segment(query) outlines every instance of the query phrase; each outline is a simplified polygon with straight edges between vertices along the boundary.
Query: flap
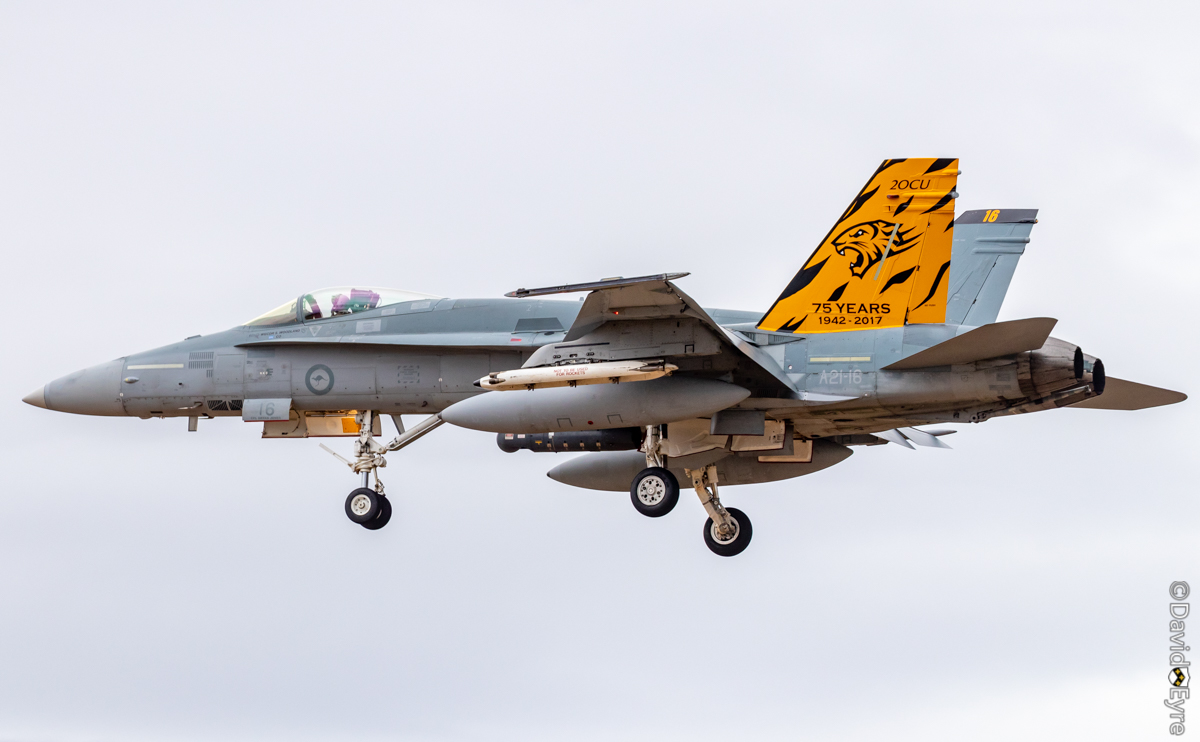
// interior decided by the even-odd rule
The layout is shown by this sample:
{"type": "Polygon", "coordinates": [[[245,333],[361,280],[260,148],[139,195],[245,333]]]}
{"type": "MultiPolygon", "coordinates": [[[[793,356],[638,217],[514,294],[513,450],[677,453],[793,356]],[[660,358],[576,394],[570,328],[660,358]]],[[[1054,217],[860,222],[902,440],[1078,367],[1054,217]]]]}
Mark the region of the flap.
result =
{"type": "Polygon", "coordinates": [[[986,325],[974,329],[902,359],[883,368],[883,370],[898,370],[962,364],[1039,349],[1043,346],[1058,320],[1050,318],[1030,318],[986,325]]]}

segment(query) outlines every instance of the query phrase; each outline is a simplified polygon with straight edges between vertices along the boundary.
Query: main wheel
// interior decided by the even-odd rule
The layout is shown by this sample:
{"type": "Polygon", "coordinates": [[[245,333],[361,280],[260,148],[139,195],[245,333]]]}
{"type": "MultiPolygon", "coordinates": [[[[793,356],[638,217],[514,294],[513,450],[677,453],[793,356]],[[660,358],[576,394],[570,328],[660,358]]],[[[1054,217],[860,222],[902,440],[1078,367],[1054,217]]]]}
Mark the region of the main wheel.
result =
{"type": "Polygon", "coordinates": [[[369,530],[377,530],[382,528],[389,522],[392,515],[392,507],[389,500],[386,496],[378,496],[380,507],[380,511],[378,515],[373,521],[360,524],[365,528],[369,530]]]}
{"type": "Polygon", "coordinates": [[[670,512],[678,502],[679,486],[677,479],[669,470],[661,467],[651,467],[641,471],[631,483],[631,499],[634,506],[640,513],[649,517],[660,517],[670,512]]]}
{"type": "Polygon", "coordinates": [[[748,545],[752,536],[752,525],[747,516],[741,511],[735,508],[726,508],[736,527],[732,536],[724,540],[721,539],[712,519],[708,518],[705,525],[703,534],[705,543],[712,552],[718,555],[728,557],[740,554],[748,545]]]}
{"type": "Polygon", "coordinates": [[[373,490],[368,488],[359,488],[354,490],[348,495],[345,505],[345,511],[350,520],[359,524],[369,523],[379,516],[382,508],[381,501],[384,499],[373,490]]]}

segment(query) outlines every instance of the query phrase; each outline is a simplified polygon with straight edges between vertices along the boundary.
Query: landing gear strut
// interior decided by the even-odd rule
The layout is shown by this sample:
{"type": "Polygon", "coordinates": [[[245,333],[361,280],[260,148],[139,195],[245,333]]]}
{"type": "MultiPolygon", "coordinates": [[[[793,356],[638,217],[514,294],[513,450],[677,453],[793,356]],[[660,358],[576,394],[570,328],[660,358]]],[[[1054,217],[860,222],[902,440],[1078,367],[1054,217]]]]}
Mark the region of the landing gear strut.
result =
{"type": "Polygon", "coordinates": [[[726,508],[720,503],[717,481],[717,467],[713,464],[702,469],[686,470],[705,510],[709,516],[704,528],[703,536],[706,546],[717,555],[729,557],[739,554],[748,546],[752,536],[752,528],[749,518],[741,511],[734,508],[726,508]]]}
{"type": "Polygon", "coordinates": [[[356,421],[359,426],[359,437],[355,444],[356,459],[350,462],[321,443],[321,447],[350,467],[352,471],[361,475],[361,485],[346,497],[345,512],[349,519],[369,530],[377,530],[388,524],[392,514],[392,506],[385,494],[378,470],[387,465],[384,454],[401,449],[443,424],[439,415],[433,415],[407,431],[402,431],[399,436],[386,445],[379,444],[371,433],[374,413],[368,410],[356,413],[356,421]],[[372,474],[376,482],[373,487],[369,487],[372,474]]]}
{"type": "MultiPolygon", "coordinates": [[[[703,533],[706,546],[716,554],[727,557],[739,554],[746,549],[753,535],[750,519],[739,509],[723,507],[719,498],[717,468],[714,463],[702,468],[685,470],[708,516],[703,533]]],[[[634,479],[630,487],[632,503],[639,512],[649,517],[660,517],[670,512],[678,502],[679,484],[674,474],[667,469],[667,461],[661,427],[656,425],[647,426],[643,449],[646,459],[646,467],[634,479]]]]}
{"type": "Polygon", "coordinates": [[[666,458],[662,451],[662,443],[660,427],[656,425],[647,426],[647,433],[644,444],[647,468],[641,471],[634,479],[630,487],[632,504],[639,512],[649,517],[661,517],[670,512],[678,502],[679,484],[676,477],[666,467],[666,458]]]}

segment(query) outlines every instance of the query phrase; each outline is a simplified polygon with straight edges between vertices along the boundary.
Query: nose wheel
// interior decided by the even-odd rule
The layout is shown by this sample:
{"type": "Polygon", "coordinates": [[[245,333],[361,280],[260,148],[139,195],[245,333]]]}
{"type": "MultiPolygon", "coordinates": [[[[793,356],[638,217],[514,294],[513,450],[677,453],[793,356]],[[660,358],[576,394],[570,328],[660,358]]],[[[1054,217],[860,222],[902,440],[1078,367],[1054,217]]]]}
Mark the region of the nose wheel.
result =
{"type": "Polygon", "coordinates": [[[392,505],[386,496],[366,487],[356,489],[347,496],[345,507],[346,513],[350,520],[369,530],[377,530],[385,526],[390,520],[392,513],[392,505]]]}
{"type": "Polygon", "coordinates": [[[351,521],[369,530],[378,530],[387,525],[392,515],[392,506],[385,494],[378,470],[386,465],[384,454],[399,450],[440,426],[443,422],[438,415],[433,415],[407,431],[398,424],[400,435],[385,446],[375,440],[371,432],[373,411],[361,411],[355,416],[361,433],[355,447],[356,455],[355,461],[349,461],[322,444],[322,448],[343,462],[354,472],[362,477],[361,486],[350,493],[345,500],[345,513],[351,521]],[[375,478],[374,489],[367,486],[373,473],[375,478]]]}

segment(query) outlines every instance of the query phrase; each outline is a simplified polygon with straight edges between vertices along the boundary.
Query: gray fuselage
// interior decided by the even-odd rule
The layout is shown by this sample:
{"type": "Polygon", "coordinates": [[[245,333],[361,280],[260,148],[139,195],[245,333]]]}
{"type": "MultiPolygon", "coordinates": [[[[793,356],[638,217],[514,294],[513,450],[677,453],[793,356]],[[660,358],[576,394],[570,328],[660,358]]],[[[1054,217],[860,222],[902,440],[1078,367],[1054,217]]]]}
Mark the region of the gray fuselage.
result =
{"type": "MultiPolygon", "coordinates": [[[[288,398],[296,411],[374,410],[386,414],[431,414],[481,392],[473,383],[490,373],[519,368],[541,347],[575,349],[579,341],[564,342],[582,302],[532,299],[435,299],[405,302],[347,315],[266,327],[242,326],[127,356],[54,380],[42,391],[48,409],[89,414],[152,417],[239,416],[246,399],[288,398]]],[[[802,336],[758,332],[753,326],[760,313],[708,309],[715,322],[771,358],[805,399],[783,399],[777,391],[757,388],[754,375],[739,373],[742,360],[719,357],[715,342],[705,342],[705,328],[683,324],[680,338],[618,336],[601,350],[604,358],[618,358],[624,342],[627,356],[669,355],[681,363],[681,373],[727,380],[749,388],[753,395],[739,407],[766,410],[771,417],[792,419],[798,433],[819,436],[861,433],[932,421],[977,421],[1031,404],[1042,404],[1056,389],[1034,387],[1029,353],[960,366],[885,372],[882,367],[969,330],[965,325],[925,325],[802,336]]],[[[1067,357],[1075,346],[1062,345],[1056,356],[1067,357]]]]}

